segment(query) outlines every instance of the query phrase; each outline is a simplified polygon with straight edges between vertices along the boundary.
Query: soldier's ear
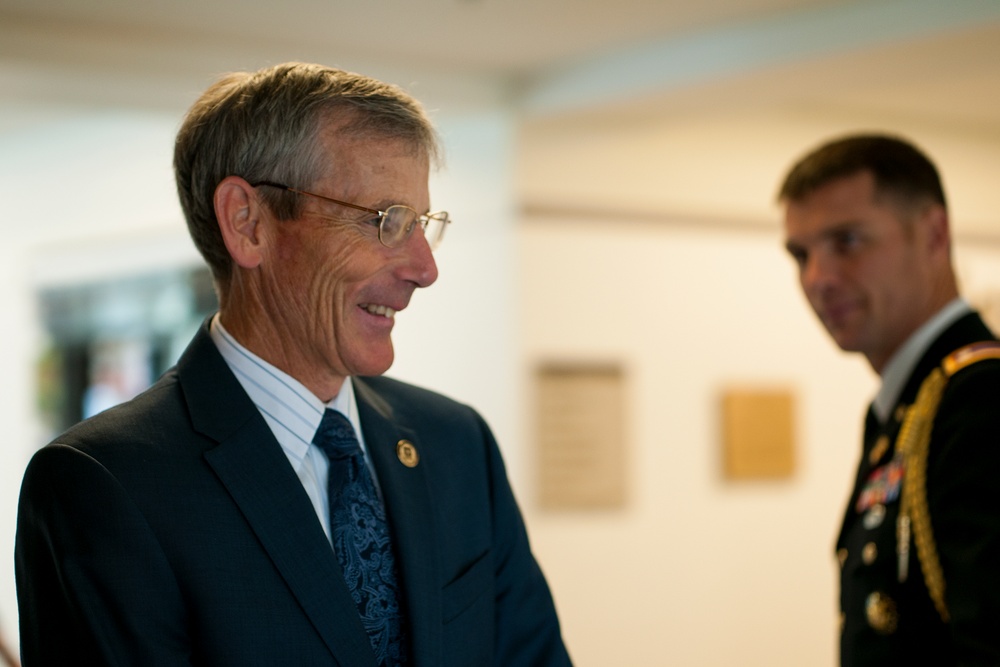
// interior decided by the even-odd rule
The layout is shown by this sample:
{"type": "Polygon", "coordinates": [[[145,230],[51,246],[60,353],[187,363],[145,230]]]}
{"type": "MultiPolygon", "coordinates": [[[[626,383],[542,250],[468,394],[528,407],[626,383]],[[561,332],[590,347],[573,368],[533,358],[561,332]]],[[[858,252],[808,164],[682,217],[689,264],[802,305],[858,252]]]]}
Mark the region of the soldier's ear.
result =
{"type": "Polygon", "coordinates": [[[263,260],[264,240],[261,233],[260,218],[263,207],[255,189],[245,180],[236,176],[229,176],[222,180],[216,188],[214,195],[214,208],[222,236],[227,249],[234,262],[240,267],[248,269],[256,268],[263,260]]]}
{"type": "Polygon", "coordinates": [[[935,204],[928,207],[924,213],[922,222],[926,227],[926,241],[931,252],[942,252],[946,255],[950,254],[951,245],[950,224],[948,212],[943,206],[935,204]]]}

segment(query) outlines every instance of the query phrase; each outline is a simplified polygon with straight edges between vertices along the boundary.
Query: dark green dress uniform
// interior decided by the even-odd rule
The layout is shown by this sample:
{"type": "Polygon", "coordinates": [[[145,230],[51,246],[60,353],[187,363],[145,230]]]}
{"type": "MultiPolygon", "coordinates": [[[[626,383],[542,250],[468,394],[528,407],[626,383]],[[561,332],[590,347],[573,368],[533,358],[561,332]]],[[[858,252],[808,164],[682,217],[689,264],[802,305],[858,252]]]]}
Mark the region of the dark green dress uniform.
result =
{"type": "Polygon", "coordinates": [[[907,665],[1000,665],[1000,360],[995,343],[979,347],[992,349],[948,376],[936,408],[926,420],[930,432],[926,455],[926,475],[911,475],[914,484],[924,477],[926,488],[910,493],[907,466],[920,470],[901,450],[900,431],[925,379],[955,351],[976,342],[996,339],[977,314],[969,313],[952,324],[931,344],[911,374],[887,423],[880,423],[871,409],[866,420],[863,452],[855,485],[836,547],[841,569],[841,662],[844,667],[907,665]],[[923,494],[926,499],[925,512],[901,509],[901,496],[909,501],[923,494]],[[911,516],[924,522],[924,540],[912,524],[911,516]],[[930,591],[936,587],[943,598],[936,606],[930,591]]]}

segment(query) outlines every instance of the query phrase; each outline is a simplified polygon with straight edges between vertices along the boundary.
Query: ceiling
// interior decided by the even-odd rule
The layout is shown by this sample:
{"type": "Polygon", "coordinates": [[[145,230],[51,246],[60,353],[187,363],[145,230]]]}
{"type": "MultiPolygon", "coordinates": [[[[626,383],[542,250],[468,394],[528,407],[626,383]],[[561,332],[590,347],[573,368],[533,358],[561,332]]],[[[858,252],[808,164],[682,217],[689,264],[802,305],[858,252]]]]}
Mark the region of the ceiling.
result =
{"type": "Polygon", "coordinates": [[[324,0],[288,0],[278,3],[255,0],[173,0],[161,3],[124,0],[3,0],[0,4],[2,22],[32,30],[52,29],[153,43],[205,48],[211,44],[256,45],[263,43],[329,51],[366,59],[401,60],[417,66],[478,75],[521,76],[636,43],[793,11],[837,5],[829,0],[613,0],[422,0],[379,0],[375,2],[324,0]]]}
{"type": "Polygon", "coordinates": [[[724,86],[769,85],[777,94],[817,105],[873,105],[996,128],[1000,126],[1000,6],[995,0],[698,0],[423,0],[334,1],[328,0],[172,0],[166,3],[117,0],[0,0],[0,84],[6,84],[0,98],[122,100],[146,105],[168,104],[177,87],[185,98],[220,71],[289,59],[314,59],[345,67],[367,67],[433,94],[445,88],[461,90],[463,99],[507,99],[531,117],[570,113],[656,111],[669,101],[724,86]],[[865,80],[889,85],[864,86],[865,80]]]}

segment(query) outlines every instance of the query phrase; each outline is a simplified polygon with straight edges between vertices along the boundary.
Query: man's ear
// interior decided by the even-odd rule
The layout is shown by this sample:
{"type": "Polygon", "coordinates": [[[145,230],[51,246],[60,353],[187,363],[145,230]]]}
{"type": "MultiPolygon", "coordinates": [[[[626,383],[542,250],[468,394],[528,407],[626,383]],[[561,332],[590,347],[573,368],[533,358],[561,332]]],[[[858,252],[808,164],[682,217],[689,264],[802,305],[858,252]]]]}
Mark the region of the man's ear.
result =
{"type": "Polygon", "coordinates": [[[262,208],[254,188],[245,180],[236,176],[229,176],[222,180],[216,188],[214,195],[214,208],[224,242],[230,255],[238,266],[248,269],[256,268],[263,260],[264,239],[261,233],[260,220],[262,208]]]}
{"type": "Polygon", "coordinates": [[[943,252],[946,257],[950,254],[951,244],[950,223],[947,209],[940,205],[935,204],[928,207],[924,214],[924,223],[927,228],[927,241],[931,250],[943,252]]]}

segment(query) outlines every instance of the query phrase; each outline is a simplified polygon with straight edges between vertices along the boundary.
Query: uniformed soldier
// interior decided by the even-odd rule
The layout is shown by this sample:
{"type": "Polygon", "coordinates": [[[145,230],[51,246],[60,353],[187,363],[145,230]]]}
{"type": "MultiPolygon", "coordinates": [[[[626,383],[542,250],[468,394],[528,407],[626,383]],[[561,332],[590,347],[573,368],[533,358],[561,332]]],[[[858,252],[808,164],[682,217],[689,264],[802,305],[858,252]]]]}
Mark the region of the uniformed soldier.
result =
{"type": "Polygon", "coordinates": [[[1000,387],[1000,345],[977,313],[960,297],[952,265],[948,209],[938,173],[931,161],[910,143],[891,136],[861,135],[837,139],[810,152],[792,168],[781,189],[787,249],[798,265],[800,284],[811,306],[840,349],[862,353],[883,381],[866,417],[862,457],[837,544],[841,581],[841,663],[846,667],[870,665],[1000,665],[1000,387]]]}

